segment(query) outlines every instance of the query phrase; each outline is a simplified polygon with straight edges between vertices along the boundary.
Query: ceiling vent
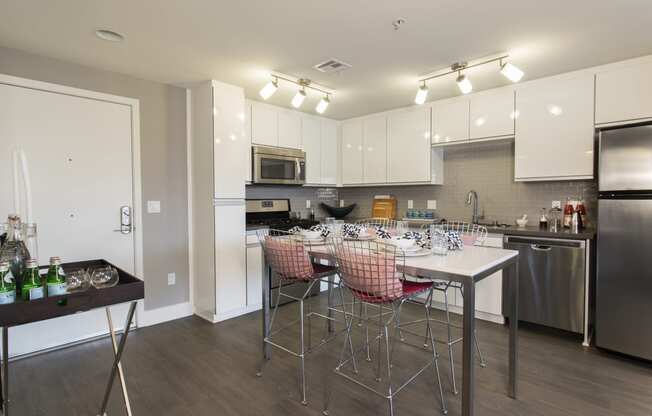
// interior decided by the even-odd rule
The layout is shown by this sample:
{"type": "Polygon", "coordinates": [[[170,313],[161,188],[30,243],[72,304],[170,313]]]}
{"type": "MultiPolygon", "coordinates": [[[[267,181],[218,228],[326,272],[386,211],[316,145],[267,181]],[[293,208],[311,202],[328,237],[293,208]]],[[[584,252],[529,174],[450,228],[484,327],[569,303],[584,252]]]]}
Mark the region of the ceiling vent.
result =
{"type": "Polygon", "coordinates": [[[335,59],[329,59],[312,67],[315,69],[323,73],[330,73],[339,72],[348,69],[352,67],[351,65],[339,60],[335,59]]]}

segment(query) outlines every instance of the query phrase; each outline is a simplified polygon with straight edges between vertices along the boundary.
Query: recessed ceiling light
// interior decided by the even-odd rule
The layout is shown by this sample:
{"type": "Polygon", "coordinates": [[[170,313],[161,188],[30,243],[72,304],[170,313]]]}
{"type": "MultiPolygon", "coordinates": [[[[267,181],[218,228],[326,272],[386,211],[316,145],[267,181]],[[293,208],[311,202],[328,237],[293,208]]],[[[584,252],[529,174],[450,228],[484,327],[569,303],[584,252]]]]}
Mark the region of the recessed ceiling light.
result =
{"type": "Polygon", "coordinates": [[[124,36],[116,32],[110,30],[104,29],[100,29],[95,31],[95,33],[97,37],[103,40],[114,42],[120,42],[124,40],[124,36]]]}

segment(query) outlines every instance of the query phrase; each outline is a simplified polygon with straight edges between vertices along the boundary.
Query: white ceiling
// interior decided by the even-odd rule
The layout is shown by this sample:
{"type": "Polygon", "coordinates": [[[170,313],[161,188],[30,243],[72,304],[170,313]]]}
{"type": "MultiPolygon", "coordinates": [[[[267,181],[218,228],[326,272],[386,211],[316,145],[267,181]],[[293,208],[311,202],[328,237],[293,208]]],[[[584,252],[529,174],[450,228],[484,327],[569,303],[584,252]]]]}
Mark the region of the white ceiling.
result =
{"type": "MultiPolygon", "coordinates": [[[[258,91],[269,79],[267,75],[273,70],[300,77],[307,77],[337,91],[326,114],[330,118],[342,119],[412,104],[419,76],[447,66],[458,60],[471,60],[502,52],[510,53],[514,63],[525,71],[527,80],[652,53],[652,2],[648,0],[484,0],[189,0],[180,1],[144,0],[3,0],[0,15],[0,45],[157,81],[179,84],[212,78],[243,86],[248,97],[258,99],[258,91]],[[354,66],[341,74],[322,74],[312,69],[313,65],[333,56],[354,66]],[[99,27],[121,32],[127,38],[122,44],[98,40],[93,33],[99,27]],[[407,21],[399,31],[393,31],[392,21],[400,17],[407,21]]],[[[503,85],[507,82],[497,73],[497,64],[488,68],[471,69],[468,74],[477,90],[503,85]]],[[[458,95],[453,75],[431,83],[429,100],[458,95]]],[[[287,83],[268,101],[287,106],[294,92],[287,83]]],[[[303,109],[312,111],[319,97],[310,94],[303,109]]]]}

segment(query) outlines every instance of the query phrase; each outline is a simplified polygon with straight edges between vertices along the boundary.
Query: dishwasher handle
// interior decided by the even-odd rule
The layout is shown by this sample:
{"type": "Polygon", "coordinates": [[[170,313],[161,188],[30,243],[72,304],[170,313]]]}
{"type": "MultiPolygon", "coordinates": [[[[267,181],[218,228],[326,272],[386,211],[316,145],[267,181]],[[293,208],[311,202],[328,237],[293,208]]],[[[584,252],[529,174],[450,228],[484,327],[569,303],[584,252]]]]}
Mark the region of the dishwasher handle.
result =
{"type": "Polygon", "coordinates": [[[552,247],[548,245],[535,244],[531,244],[530,246],[532,250],[540,252],[548,252],[552,250],[552,247]]]}
{"type": "Polygon", "coordinates": [[[522,236],[504,235],[504,247],[507,248],[510,246],[521,245],[526,245],[537,251],[549,251],[552,247],[573,248],[582,249],[586,247],[584,240],[577,240],[543,237],[530,237],[522,236]]]}

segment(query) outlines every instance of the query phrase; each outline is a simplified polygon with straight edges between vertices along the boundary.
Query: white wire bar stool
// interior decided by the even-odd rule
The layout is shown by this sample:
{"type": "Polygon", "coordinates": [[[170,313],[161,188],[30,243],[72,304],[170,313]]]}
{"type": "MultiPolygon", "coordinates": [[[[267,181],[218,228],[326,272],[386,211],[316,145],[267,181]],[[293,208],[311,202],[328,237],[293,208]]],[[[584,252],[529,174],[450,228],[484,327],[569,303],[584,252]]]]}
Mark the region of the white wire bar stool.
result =
{"type": "MultiPolygon", "coordinates": [[[[264,342],[299,359],[299,389],[302,404],[307,406],[307,394],[305,368],[305,360],[306,354],[324,345],[336,337],[339,333],[329,336],[325,335],[317,346],[311,346],[311,325],[313,316],[325,319],[327,324],[324,331],[328,333],[328,322],[337,320],[321,313],[312,312],[308,303],[309,313],[305,314],[305,304],[312,291],[314,285],[318,285],[323,281],[328,282],[329,277],[337,274],[337,268],[312,262],[309,254],[311,242],[305,240],[298,236],[282,230],[262,229],[257,231],[257,235],[263,249],[264,255],[272,273],[276,273],[280,281],[274,309],[272,313],[268,330],[264,337],[264,342]],[[281,297],[292,299],[299,303],[299,318],[288,323],[279,328],[274,328],[281,297]],[[298,351],[282,344],[274,340],[274,336],[289,328],[299,323],[299,334],[298,351]],[[309,283],[302,297],[293,296],[284,291],[284,288],[299,282],[309,283]],[[308,339],[306,344],[305,329],[305,318],[308,318],[308,339]]],[[[331,306],[329,297],[329,306],[332,310],[341,312],[345,322],[343,291],[339,289],[341,310],[331,306]]],[[[263,355],[257,376],[262,376],[264,368],[268,360],[263,355]]],[[[351,351],[353,351],[352,343],[350,345],[351,351]]]]}
{"type": "MultiPolygon", "coordinates": [[[[452,281],[439,281],[435,280],[433,286],[433,290],[443,293],[446,321],[432,319],[433,322],[444,324],[447,329],[447,340],[446,344],[448,348],[452,391],[456,396],[458,393],[456,382],[453,355],[453,346],[462,341],[463,337],[455,338],[453,335],[453,328],[462,329],[459,325],[453,324],[450,317],[449,289],[458,290],[463,299],[464,294],[462,284],[452,281]]],[[[458,233],[466,245],[483,245],[488,235],[487,227],[462,221],[452,221],[450,222],[438,224],[434,226],[444,232],[453,231],[458,233]]],[[[479,365],[483,368],[487,366],[479,344],[476,330],[474,337],[474,341],[480,362],[479,365]]],[[[405,324],[401,327],[401,331],[410,332],[404,328],[421,321],[414,321],[405,324]]],[[[426,224],[421,226],[421,230],[425,232],[432,225],[426,224]]],[[[426,305],[430,306],[431,302],[427,301],[426,305]]],[[[415,276],[420,279],[425,279],[419,276],[415,276]]],[[[424,346],[428,345],[424,341],[424,346]]]]}
{"type": "MultiPolygon", "coordinates": [[[[440,375],[434,336],[428,325],[427,334],[432,351],[425,350],[418,346],[417,350],[431,354],[428,362],[400,383],[395,382],[395,373],[397,369],[394,359],[396,337],[400,324],[401,308],[405,302],[425,294],[428,300],[432,299],[432,282],[414,282],[403,279],[401,274],[397,273],[397,262],[404,261],[404,257],[397,253],[397,247],[373,240],[350,240],[340,237],[331,237],[329,241],[330,252],[337,265],[344,286],[355,300],[378,310],[377,317],[378,333],[376,337],[370,340],[367,335],[361,348],[351,349],[352,325],[355,318],[352,310],[346,321],[346,335],[337,366],[334,370],[335,374],[387,400],[389,407],[389,415],[394,416],[394,399],[396,395],[432,365],[434,374],[434,381],[439,393],[442,413],[447,414],[440,375]],[[376,384],[363,381],[358,371],[357,356],[366,352],[366,360],[372,362],[376,384]],[[369,350],[377,342],[376,364],[371,361],[369,350]],[[390,313],[385,313],[384,309],[389,308],[390,313]],[[345,354],[349,348],[349,357],[345,354]]],[[[332,389],[327,377],[325,392],[323,414],[328,415],[332,389]]],[[[425,320],[430,321],[430,310],[426,303],[424,307],[425,320]]],[[[365,315],[364,320],[375,319],[365,315]]]]}

